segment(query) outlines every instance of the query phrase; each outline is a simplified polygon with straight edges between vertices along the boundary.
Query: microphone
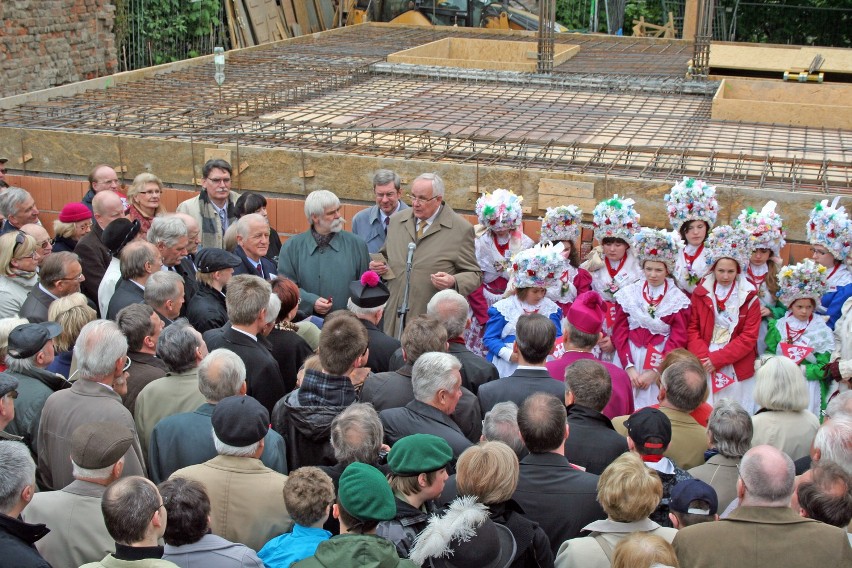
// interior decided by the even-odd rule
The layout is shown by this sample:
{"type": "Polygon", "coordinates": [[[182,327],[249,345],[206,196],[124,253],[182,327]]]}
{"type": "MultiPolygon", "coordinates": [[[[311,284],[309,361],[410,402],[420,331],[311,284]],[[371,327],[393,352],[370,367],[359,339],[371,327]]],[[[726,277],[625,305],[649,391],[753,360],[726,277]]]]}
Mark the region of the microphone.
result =
{"type": "Polygon", "coordinates": [[[413,256],[415,250],[417,245],[413,242],[412,242],[408,244],[408,252],[406,264],[409,266],[412,264],[413,256]]]}

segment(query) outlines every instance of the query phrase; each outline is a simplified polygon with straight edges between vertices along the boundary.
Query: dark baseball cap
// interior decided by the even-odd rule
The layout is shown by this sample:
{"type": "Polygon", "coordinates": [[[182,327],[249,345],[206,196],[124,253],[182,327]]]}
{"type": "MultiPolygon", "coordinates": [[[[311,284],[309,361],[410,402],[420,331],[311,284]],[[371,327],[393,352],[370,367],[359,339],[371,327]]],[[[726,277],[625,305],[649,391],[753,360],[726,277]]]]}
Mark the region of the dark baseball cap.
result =
{"type": "Polygon", "coordinates": [[[43,349],[48,340],[52,339],[61,334],[62,328],[60,324],[48,321],[48,322],[33,323],[21,324],[13,329],[8,338],[8,345],[7,354],[16,359],[25,359],[31,357],[43,349]]]}
{"type": "Polygon", "coordinates": [[[19,385],[19,381],[15,377],[8,373],[4,372],[0,372],[0,397],[4,396],[10,392],[17,389],[19,385]]]}
{"type": "Polygon", "coordinates": [[[674,511],[681,513],[697,514],[704,515],[715,515],[718,510],[718,498],[715,489],[707,483],[697,479],[688,479],[677,483],[671,490],[669,502],[669,508],[674,511]],[[696,501],[705,502],[709,511],[702,509],[689,507],[690,503],[696,501]]]}
{"type": "Polygon", "coordinates": [[[656,408],[646,407],[632,414],[624,423],[630,437],[637,446],[650,449],[659,449],[659,444],[665,449],[670,444],[672,433],[670,420],[663,412],[656,408]],[[652,438],[660,439],[660,443],[652,443],[646,442],[652,438]]]}

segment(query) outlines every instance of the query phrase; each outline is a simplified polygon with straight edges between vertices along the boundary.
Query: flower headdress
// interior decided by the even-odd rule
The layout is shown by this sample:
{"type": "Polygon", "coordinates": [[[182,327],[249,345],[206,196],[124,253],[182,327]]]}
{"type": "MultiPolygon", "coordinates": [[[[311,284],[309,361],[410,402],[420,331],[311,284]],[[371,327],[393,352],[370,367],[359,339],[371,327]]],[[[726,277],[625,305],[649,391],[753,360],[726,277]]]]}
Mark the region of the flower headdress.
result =
{"type": "Polygon", "coordinates": [[[564,261],[561,254],[564,248],[561,242],[555,245],[547,244],[539,244],[517,253],[511,260],[512,264],[511,271],[515,288],[519,289],[533,287],[548,288],[561,273],[564,261]]]}
{"type": "Polygon", "coordinates": [[[636,233],[641,229],[640,222],[640,216],[634,207],[635,201],[629,198],[621,198],[616,194],[611,198],[597,204],[593,211],[593,220],[594,236],[600,243],[605,238],[620,238],[629,244],[636,233]]]}
{"type": "Polygon", "coordinates": [[[808,298],[813,300],[818,306],[822,297],[828,290],[826,268],[810,259],[806,259],[798,264],[782,268],[778,277],[779,289],[778,295],[782,304],[787,307],[797,300],[808,298]]]}
{"type": "Polygon", "coordinates": [[[708,226],[708,231],[713,227],[716,221],[719,209],[718,203],[715,197],[715,186],[710,186],[703,181],[688,177],[684,177],[682,181],[674,185],[668,194],[664,196],[667,212],[672,228],[678,232],[683,224],[694,220],[698,220],[706,222],[708,226]]]}
{"type": "Polygon", "coordinates": [[[664,263],[670,275],[674,273],[677,258],[684,246],[683,240],[677,232],[673,231],[658,230],[644,227],[634,238],[633,244],[634,252],[641,267],[645,261],[655,261],[664,263]]]}
{"type": "Polygon", "coordinates": [[[836,260],[842,261],[846,259],[852,239],[850,235],[850,222],[844,207],[838,205],[839,197],[836,197],[829,206],[828,200],[824,200],[817,204],[810,213],[810,217],[807,227],[807,240],[812,244],[825,246],[836,260]]]}
{"type": "Polygon", "coordinates": [[[751,232],[755,239],[754,249],[762,248],[771,250],[776,257],[785,244],[785,233],[782,226],[783,221],[781,217],[775,210],[776,202],[768,201],[759,213],[752,208],[743,209],[736,221],[734,226],[743,228],[751,232]]]}
{"type": "Polygon", "coordinates": [[[542,221],[541,230],[540,242],[544,243],[547,242],[568,241],[575,242],[580,235],[582,216],[582,211],[575,205],[570,205],[566,206],[560,206],[553,208],[547,208],[545,215],[542,221]]]}
{"type": "Polygon", "coordinates": [[[505,189],[497,189],[492,193],[485,193],[476,202],[475,211],[481,225],[492,230],[513,230],[518,228],[522,221],[522,212],[521,203],[523,198],[505,189]]]}
{"type": "Polygon", "coordinates": [[[728,225],[723,225],[713,229],[707,239],[705,246],[705,257],[709,270],[713,267],[719,259],[728,258],[733,260],[739,265],[741,273],[746,272],[754,246],[754,238],[750,232],[742,228],[734,228],[728,225]]]}

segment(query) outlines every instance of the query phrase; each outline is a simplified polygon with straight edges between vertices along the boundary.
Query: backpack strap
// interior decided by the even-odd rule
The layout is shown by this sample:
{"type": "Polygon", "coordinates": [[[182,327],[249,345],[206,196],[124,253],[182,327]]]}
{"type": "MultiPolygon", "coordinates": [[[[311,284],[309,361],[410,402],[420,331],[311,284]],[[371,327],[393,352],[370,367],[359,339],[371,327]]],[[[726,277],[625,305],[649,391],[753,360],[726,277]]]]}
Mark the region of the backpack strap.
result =
{"type": "Polygon", "coordinates": [[[606,556],[610,564],[612,563],[612,557],[614,552],[614,548],[610,542],[606,540],[600,532],[595,531],[590,534],[595,540],[599,545],[606,556]]]}

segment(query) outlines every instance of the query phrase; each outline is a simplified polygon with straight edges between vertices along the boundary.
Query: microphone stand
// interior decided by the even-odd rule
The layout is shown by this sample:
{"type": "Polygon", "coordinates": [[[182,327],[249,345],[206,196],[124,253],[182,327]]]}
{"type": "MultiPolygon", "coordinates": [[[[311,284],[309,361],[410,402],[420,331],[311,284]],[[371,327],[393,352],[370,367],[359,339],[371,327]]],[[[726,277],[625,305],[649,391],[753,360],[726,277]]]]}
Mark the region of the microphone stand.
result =
{"type": "Polygon", "coordinates": [[[413,253],[416,246],[414,243],[409,243],[409,251],[406,269],[406,282],[401,305],[398,309],[398,320],[397,339],[401,341],[406,318],[409,308],[410,279],[413,261],[413,253]]]}

